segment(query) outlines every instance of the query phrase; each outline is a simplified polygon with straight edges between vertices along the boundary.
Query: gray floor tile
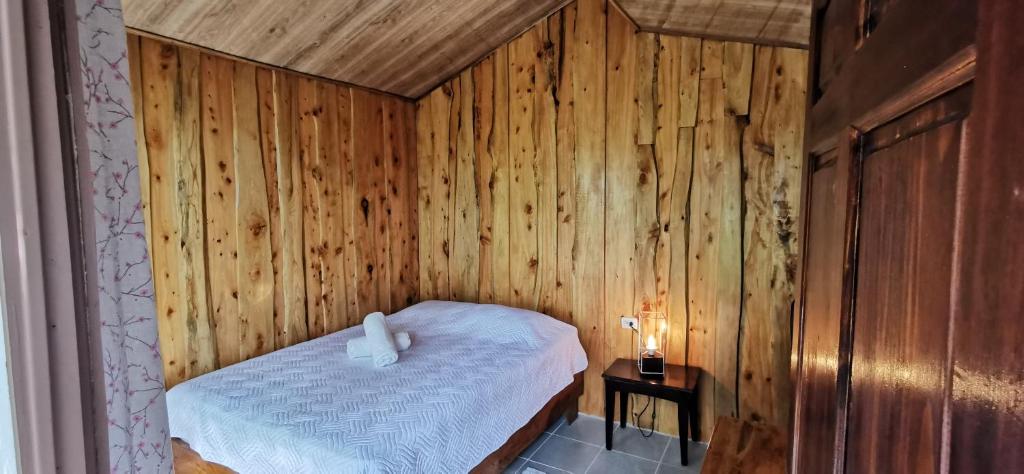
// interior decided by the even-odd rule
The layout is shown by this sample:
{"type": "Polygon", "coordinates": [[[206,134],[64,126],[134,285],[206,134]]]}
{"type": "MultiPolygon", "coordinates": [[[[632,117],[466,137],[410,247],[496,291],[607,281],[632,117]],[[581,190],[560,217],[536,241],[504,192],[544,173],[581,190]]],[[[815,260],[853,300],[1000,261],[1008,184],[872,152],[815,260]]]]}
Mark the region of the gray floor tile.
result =
{"type": "Polygon", "coordinates": [[[660,461],[667,445],[671,438],[660,433],[654,433],[649,437],[644,437],[637,428],[628,425],[626,428],[616,430],[613,434],[613,449],[619,451],[641,457],[656,462],[660,461]]]}
{"type": "Polygon", "coordinates": [[[646,460],[615,451],[601,451],[587,472],[587,474],[655,474],[658,467],[658,463],[653,461],[646,460]]]}
{"type": "MultiPolygon", "coordinates": [[[[548,474],[565,474],[567,471],[548,466],[532,461],[527,461],[526,463],[520,471],[520,473],[528,472],[532,473],[537,472],[548,474]]],[[[582,470],[581,472],[577,474],[582,474],[582,470]]]]}
{"type": "Polygon", "coordinates": [[[525,465],[526,461],[524,458],[520,457],[514,460],[513,463],[508,466],[503,472],[503,474],[511,474],[518,473],[521,468],[525,465]]]}
{"type": "MultiPolygon", "coordinates": [[[[681,465],[681,458],[680,453],[679,438],[672,438],[664,457],[661,462],[668,465],[681,465]]],[[[688,442],[688,450],[689,464],[692,466],[701,464],[703,460],[707,447],[705,443],[688,442]]]]}
{"type": "Polygon", "coordinates": [[[605,441],[605,423],[603,419],[590,416],[585,416],[581,414],[574,423],[570,424],[566,423],[562,424],[555,432],[557,434],[595,445],[604,447],[605,441]]]}
{"type": "Polygon", "coordinates": [[[578,474],[582,474],[602,449],[597,447],[588,445],[571,439],[553,435],[531,456],[530,460],[578,474]]]}
{"type": "Polygon", "coordinates": [[[544,430],[546,431],[544,432],[551,433],[552,433],[565,422],[565,418],[564,417],[560,417],[544,430]]]}
{"type": "Polygon", "coordinates": [[[660,464],[656,474],[699,474],[701,469],[700,465],[695,465],[683,466],[679,464],[660,464]]]}
{"type": "Polygon", "coordinates": [[[544,433],[539,437],[525,450],[518,456],[529,459],[537,450],[551,435],[547,433],[544,433]]]}

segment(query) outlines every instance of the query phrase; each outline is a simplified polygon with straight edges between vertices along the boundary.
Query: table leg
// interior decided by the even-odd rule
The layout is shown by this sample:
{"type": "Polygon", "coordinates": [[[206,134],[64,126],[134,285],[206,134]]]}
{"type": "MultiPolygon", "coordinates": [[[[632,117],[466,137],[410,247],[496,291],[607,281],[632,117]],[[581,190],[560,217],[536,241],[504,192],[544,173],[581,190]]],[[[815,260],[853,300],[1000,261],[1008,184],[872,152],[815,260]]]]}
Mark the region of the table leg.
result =
{"type": "Polygon", "coordinates": [[[605,424],[606,446],[607,451],[612,449],[612,435],[614,419],[615,397],[615,391],[613,386],[606,381],[605,382],[605,424]]]}
{"type": "Polygon", "coordinates": [[[629,396],[629,394],[625,392],[620,392],[620,402],[619,400],[620,408],[620,426],[624,428],[627,423],[629,396]]]}
{"type": "Polygon", "coordinates": [[[687,399],[677,400],[678,427],[679,425],[680,437],[681,463],[684,466],[688,465],[688,440],[685,432],[688,425],[688,420],[689,404],[687,399]]]}

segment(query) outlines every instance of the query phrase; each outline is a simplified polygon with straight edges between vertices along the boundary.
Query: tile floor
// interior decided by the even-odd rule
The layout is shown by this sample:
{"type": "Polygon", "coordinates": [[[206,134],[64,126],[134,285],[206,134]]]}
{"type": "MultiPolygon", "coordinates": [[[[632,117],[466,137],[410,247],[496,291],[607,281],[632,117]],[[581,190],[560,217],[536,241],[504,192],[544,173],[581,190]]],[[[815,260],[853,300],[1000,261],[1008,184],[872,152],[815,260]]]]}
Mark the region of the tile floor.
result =
{"type": "Polygon", "coordinates": [[[613,434],[613,451],[607,451],[604,447],[604,419],[581,414],[572,425],[566,424],[562,418],[557,421],[511,465],[506,469],[506,473],[533,473],[537,471],[548,474],[600,474],[604,473],[627,474],[699,473],[707,445],[703,443],[688,442],[689,466],[681,466],[679,438],[655,433],[651,438],[643,438],[635,427],[620,428],[616,422],[613,434]]]}

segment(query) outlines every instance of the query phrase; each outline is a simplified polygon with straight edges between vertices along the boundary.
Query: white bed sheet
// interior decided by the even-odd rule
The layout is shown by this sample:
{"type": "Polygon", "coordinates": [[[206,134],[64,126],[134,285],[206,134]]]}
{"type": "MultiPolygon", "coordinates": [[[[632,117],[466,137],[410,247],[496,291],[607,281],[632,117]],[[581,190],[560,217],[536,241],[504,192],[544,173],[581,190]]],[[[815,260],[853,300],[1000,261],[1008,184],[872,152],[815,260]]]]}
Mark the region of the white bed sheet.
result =
{"type": "Polygon", "coordinates": [[[183,439],[206,460],[225,465],[241,473],[455,473],[468,471],[499,447],[588,365],[576,328],[539,313],[495,305],[427,301],[387,316],[391,330],[410,332],[413,346],[401,354],[398,364],[375,369],[369,359],[351,360],[346,356],[345,341],[364,334],[360,325],[212,372],[175,386],[167,394],[171,436],[183,439]]]}

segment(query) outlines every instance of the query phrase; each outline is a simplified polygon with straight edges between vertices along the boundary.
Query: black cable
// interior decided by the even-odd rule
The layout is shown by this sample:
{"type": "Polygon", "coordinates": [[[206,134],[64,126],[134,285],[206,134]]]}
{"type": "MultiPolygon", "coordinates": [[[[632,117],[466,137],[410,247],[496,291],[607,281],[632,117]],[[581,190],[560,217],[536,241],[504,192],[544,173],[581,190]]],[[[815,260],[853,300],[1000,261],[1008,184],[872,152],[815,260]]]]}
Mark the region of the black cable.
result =
{"type": "MultiPolygon", "coordinates": [[[[633,417],[634,425],[640,433],[642,437],[649,438],[654,435],[657,404],[655,402],[652,412],[651,426],[646,434],[643,428],[640,424],[640,419],[651,405],[653,397],[647,396],[647,402],[644,407],[639,413],[633,412],[633,417]]],[[[636,405],[635,398],[635,394],[629,394],[633,397],[634,409],[636,405]]]]}

